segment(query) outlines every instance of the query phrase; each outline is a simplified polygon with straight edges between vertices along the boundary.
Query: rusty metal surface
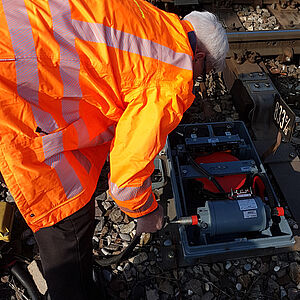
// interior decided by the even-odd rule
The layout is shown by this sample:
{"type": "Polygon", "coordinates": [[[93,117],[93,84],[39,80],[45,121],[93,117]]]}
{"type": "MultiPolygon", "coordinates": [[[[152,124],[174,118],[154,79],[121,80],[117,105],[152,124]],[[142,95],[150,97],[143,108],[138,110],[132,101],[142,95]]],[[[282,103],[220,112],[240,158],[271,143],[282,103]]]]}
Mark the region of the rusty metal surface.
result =
{"type": "MultiPolygon", "coordinates": [[[[300,54],[300,40],[279,40],[269,41],[266,36],[266,40],[264,41],[248,42],[244,40],[243,42],[231,42],[230,44],[230,48],[231,52],[240,51],[245,49],[250,50],[257,51],[260,55],[264,56],[275,55],[280,55],[282,52],[284,48],[289,47],[293,48],[295,54],[300,54]]],[[[300,37],[300,33],[299,31],[299,35],[300,37]]]]}
{"type": "Polygon", "coordinates": [[[300,28],[300,22],[299,11],[296,9],[283,9],[279,7],[275,9],[270,5],[271,6],[267,6],[268,10],[275,16],[281,25],[282,29],[291,29],[300,28]]]}
{"type": "Polygon", "coordinates": [[[244,31],[244,29],[236,13],[231,10],[233,9],[222,9],[218,10],[215,10],[214,12],[219,18],[228,32],[236,32],[237,29],[241,30],[239,31],[244,31]]]}
{"type": "Polygon", "coordinates": [[[269,40],[267,41],[288,40],[300,40],[300,29],[290,30],[287,29],[283,30],[273,30],[259,31],[237,32],[228,32],[227,35],[228,39],[230,43],[237,42],[243,42],[260,41],[264,41],[269,40]]]}
{"type": "Polygon", "coordinates": [[[281,54],[282,50],[287,47],[293,48],[294,52],[299,55],[300,51],[300,24],[299,12],[279,12],[275,9],[274,14],[276,13],[276,17],[282,25],[280,30],[250,31],[245,31],[235,12],[225,11],[219,10],[217,13],[225,26],[227,31],[227,35],[230,46],[231,52],[244,50],[245,49],[255,51],[262,55],[277,55],[281,54]],[[289,25],[293,23],[293,27],[289,25]]]}
{"type": "Polygon", "coordinates": [[[177,5],[196,5],[198,4],[198,0],[174,0],[174,4],[177,5]]]}
{"type": "Polygon", "coordinates": [[[257,64],[249,63],[251,62],[246,61],[242,64],[239,64],[232,58],[226,60],[226,69],[224,73],[224,78],[227,88],[230,90],[234,82],[239,76],[241,74],[247,74],[251,73],[260,72],[262,71],[261,67],[257,64]]]}

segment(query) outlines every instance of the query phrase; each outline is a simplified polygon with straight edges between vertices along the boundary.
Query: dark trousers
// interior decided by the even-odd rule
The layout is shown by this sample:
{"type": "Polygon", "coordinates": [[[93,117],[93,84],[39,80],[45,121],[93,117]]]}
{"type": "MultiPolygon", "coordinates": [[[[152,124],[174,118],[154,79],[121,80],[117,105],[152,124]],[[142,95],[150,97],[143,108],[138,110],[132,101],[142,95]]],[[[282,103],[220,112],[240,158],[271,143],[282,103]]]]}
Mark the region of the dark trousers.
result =
{"type": "Polygon", "coordinates": [[[51,300],[87,300],[96,299],[93,296],[92,257],[92,240],[94,228],[95,204],[93,198],[90,202],[78,211],[60,222],[50,227],[40,229],[35,235],[36,240],[38,244],[44,273],[46,279],[51,300]]]}

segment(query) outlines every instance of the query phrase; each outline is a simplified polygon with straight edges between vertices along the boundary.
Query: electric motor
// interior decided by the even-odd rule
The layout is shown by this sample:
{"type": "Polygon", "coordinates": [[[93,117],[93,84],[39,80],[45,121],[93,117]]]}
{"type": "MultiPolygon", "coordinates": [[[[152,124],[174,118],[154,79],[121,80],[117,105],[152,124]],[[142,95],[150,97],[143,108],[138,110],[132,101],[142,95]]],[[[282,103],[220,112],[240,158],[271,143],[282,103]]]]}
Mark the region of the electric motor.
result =
{"type": "Polygon", "coordinates": [[[198,207],[197,213],[201,222],[199,223],[203,233],[206,233],[212,236],[227,234],[251,232],[260,232],[266,229],[270,226],[271,218],[270,207],[262,202],[261,198],[257,196],[250,197],[252,198],[233,199],[206,201],[205,206],[203,207],[198,207]]]}

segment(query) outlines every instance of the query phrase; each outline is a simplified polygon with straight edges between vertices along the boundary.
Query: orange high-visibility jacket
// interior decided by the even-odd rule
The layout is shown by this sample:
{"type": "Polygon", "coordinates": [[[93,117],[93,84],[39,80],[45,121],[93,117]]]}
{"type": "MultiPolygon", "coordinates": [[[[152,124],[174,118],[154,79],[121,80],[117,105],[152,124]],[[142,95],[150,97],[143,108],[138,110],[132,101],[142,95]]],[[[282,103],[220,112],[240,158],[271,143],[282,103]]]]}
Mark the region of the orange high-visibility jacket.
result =
{"type": "Polygon", "coordinates": [[[188,37],[188,32],[193,30],[192,26],[175,15],[160,10],[143,0],[0,0],[0,170],[23,216],[33,231],[52,225],[80,209],[89,201],[95,189],[102,166],[110,151],[110,193],[121,209],[131,217],[140,217],[156,209],[157,205],[151,190],[151,175],[154,169],[153,160],[164,145],[168,134],[178,125],[184,112],[191,104],[194,98],[192,91],[192,64],[193,54],[188,37]]]}

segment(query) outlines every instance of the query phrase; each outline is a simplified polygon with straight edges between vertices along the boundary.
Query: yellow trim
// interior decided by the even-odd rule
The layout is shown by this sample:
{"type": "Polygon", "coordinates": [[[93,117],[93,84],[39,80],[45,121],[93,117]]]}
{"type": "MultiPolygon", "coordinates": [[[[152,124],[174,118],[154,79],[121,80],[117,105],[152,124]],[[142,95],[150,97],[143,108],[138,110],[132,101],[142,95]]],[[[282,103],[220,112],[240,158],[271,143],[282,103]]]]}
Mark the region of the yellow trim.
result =
{"type": "Polygon", "coordinates": [[[142,10],[136,0],[134,0],[135,3],[138,7],[140,11],[143,18],[144,20],[145,18],[145,16],[142,10]]]}

